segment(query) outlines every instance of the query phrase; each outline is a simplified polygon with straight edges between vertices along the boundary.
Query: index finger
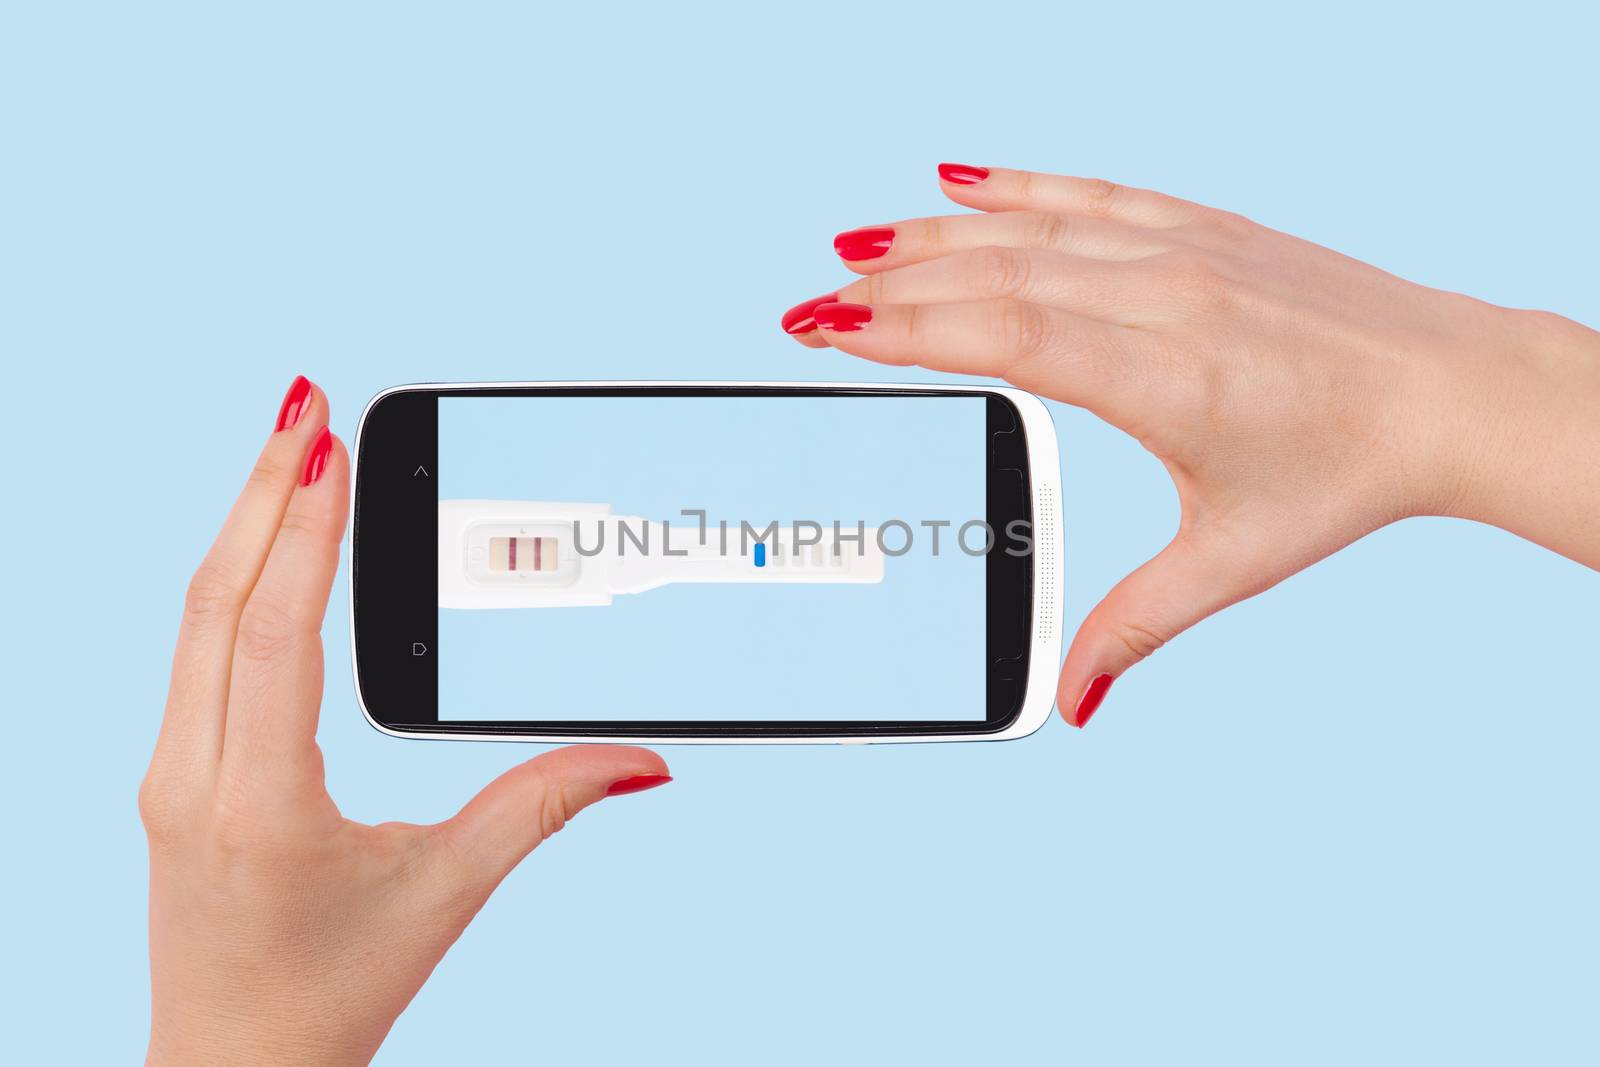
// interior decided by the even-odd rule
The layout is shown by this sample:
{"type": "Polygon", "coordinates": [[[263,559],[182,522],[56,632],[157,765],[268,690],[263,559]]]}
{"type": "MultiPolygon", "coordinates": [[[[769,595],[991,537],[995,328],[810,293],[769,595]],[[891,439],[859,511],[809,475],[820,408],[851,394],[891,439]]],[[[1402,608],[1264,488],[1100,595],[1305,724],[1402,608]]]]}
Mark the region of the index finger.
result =
{"type": "Polygon", "coordinates": [[[321,390],[303,376],[297,376],[282,401],[275,426],[217,538],[190,582],[173,663],[168,701],[152,765],[169,775],[200,775],[210,772],[221,752],[233,650],[239,618],[264,565],[300,473],[302,459],[316,431],[327,420],[327,400],[321,390]]]}

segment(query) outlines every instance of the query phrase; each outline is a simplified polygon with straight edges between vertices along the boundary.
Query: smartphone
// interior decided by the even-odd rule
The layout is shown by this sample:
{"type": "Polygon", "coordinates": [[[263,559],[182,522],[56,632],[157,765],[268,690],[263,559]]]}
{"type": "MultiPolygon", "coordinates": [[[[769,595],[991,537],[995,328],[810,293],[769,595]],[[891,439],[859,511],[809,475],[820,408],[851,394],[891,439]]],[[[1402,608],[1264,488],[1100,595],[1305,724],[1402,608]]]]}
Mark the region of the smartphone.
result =
{"type": "Polygon", "coordinates": [[[691,382],[564,382],[400,385],[375,396],[362,415],[354,446],[351,612],[355,684],[364,714],[376,729],[400,737],[666,743],[849,743],[1009,739],[1037,730],[1050,712],[1061,651],[1059,465],[1054,427],[1042,401],[1022,391],[988,386],[691,382]]]}

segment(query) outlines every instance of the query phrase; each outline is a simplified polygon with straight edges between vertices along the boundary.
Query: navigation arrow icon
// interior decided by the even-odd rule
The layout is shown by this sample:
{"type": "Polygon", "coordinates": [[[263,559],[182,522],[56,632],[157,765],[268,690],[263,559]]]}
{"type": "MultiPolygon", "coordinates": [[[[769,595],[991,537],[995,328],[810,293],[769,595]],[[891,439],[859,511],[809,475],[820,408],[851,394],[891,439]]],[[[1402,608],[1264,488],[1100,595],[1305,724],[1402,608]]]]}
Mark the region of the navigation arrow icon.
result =
{"type": "Polygon", "coordinates": [[[413,475],[414,478],[418,476],[428,477],[429,475],[425,467],[420,465],[419,465],[413,475]]]}

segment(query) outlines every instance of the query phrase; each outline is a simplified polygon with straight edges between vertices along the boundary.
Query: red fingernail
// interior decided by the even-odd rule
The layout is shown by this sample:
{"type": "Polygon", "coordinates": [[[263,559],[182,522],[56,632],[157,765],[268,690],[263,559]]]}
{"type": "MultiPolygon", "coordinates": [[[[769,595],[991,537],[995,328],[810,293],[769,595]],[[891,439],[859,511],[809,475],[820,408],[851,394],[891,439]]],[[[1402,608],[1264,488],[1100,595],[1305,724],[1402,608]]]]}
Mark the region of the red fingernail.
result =
{"type": "Polygon", "coordinates": [[[324,426],[315,437],[308,453],[300,483],[303,486],[309,486],[318,481],[327,467],[332,446],[333,438],[328,428],[324,426]]]}
{"type": "Polygon", "coordinates": [[[276,423],[274,432],[281,432],[296,425],[304,413],[309,408],[312,391],[312,384],[305,376],[301,375],[295,378],[288,390],[281,404],[276,423]]]}
{"type": "Polygon", "coordinates": [[[821,304],[812,310],[817,326],[835,332],[852,332],[862,330],[872,319],[873,312],[869,306],[851,303],[834,302],[821,304]]]}
{"type": "Polygon", "coordinates": [[[1088,722],[1100,705],[1114,680],[1113,675],[1102,673],[1091,680],[1079,702],[1075,713],[1074,724],[1081,729],[1088,722]]]}
{"type": "Polygon", "coordinates": [[[812,313],[819,304],[837,302],[838,293],[831,293],[799,304],[790,309],[782,316],[782,326],[786,333],[793,335],[803,334],[815,330],[816,324],[812,313]]]}
{"type": "Polygon", "coordinates": [[[839,233],[834,240],[834,247],[837,254],[845,260],[858,261],[878,258],[887,253],[892,245],[895,234],[893,228],[879,227],[877,228],[865,228],[839,233]]]}
{"type": "Polygon", "coordinates": [[[969,185],[981,183],[989,177],[990,173],[989,169],[984,167],[953,163],[939,163],[938,172],[941,179],[954,184],[969,185]]]}
{"type": "Polygon", "coordinates": [[[620,779],[610,784],[606,791],[606,796],[614,796],[638,792],[657,787],[673,780],[672,776],[660,774],[643,774],[620,779]]]}

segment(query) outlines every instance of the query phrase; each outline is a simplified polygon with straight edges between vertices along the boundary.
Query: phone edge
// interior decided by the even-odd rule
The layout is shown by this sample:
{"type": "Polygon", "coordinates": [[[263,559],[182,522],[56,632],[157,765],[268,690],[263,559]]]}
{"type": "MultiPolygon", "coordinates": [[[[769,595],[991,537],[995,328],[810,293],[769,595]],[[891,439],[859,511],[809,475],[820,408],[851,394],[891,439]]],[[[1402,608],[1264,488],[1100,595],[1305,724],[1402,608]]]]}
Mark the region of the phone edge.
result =
{"type": "Polygon", "coordinates": [[[1056,545],[1060,537],[1060,457],[1054,423],[1044,402],[1034,394],[1008,386],[920,383],[773,381],[584,380],[511,382],[415,382],[388,387],[373,395],[363,408],[351,443],[352,473],[350,481],[351,551],[346,584],[351,676],[358,705],[369,726],[383,735],[404,739],[452,740],[547,744],[721,745],[726,744],[896,744],[1010,740],[1030,735],[1044,724],[1053,708],[1056,675],[1060,665],[1062,636],[1059,618],[1046,618],[1046,613],[1061,611],[1065,554],[1058,548],[1048,556],[1039,550],[1040,515],[1049,517],[1056,545]],[[1006,396],[1020,413],[1029,455],[1031,500],[1034,526],[1032,625],[1028,680],[1022,707],[1010,727],[991,733],[886,736],[882,737],[698,737],[691,740],[644,735],[605,738],[549,736],[529,737],[498,734],[396,730],[378,721],[367,706],[357,663],[354,540],[356,488],[355,465],[359,463],[361,440],[371,410],[386,397],[403,392],[441,389],[573,387],[643,387],[777,387],[883,389],[927,388],[945,392],[989,392],[1006,396]]]}

